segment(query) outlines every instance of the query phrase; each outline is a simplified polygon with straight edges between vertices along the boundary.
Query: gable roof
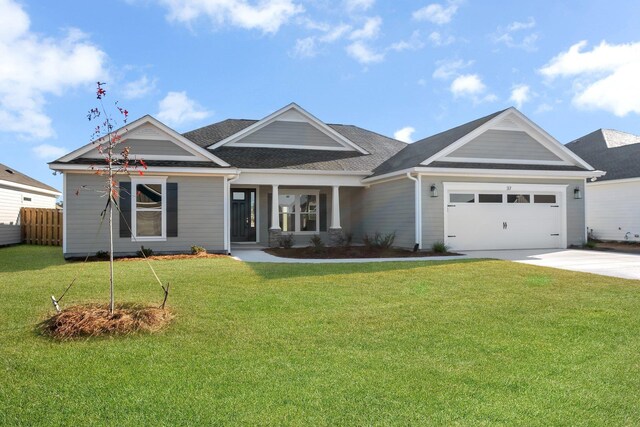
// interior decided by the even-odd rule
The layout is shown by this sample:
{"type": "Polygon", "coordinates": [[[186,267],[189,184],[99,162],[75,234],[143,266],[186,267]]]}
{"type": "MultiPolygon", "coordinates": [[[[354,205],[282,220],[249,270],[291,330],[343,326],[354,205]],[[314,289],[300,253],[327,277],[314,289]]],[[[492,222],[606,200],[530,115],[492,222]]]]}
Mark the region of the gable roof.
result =
{"type": "Polygon", "coordinates": [[[59,191],[52,187],[26,175],[11,168],[5,165],[0,163],[0,181],[9,182],[7,183],[17,184],[21,186],[27,186],[32,187],[50,192],[56,193],[57,195],[61,194],[59,191]]]}
{"type": "Polygon", "coordinates": [[[606,171],[606,175],[600,178],[599,181],[607,181],[640,177],[640,136],[609,129],[599,129],[593,132],[566,144],[568,148],[598,169],[606,171]]]}
{"type": "MultiPolygon", "coordinates": [[[[230,167],[227,163],[213,155],[212,153],[190,140],[153,117],[149,115],[146,115],[114,131],[120,133],[124,130],[128,133],[132,132],[136,129],[148,123],[163,132],[173,139],[184,148],[200,157],[200,159],[193,160],[208,161],[214,163],[213,167],[230,167]]],[[[73,161],[85,154],[96,148],[96,142],[102,138],[99,138],[71,152],[52,162],[50,164],[63,163],[68,163],[73,161]]],[[[128,137],[124,134],[123,142],[128,137]]]]}
{"type": "MultiPolygon", "coordinates": [[[[207,147],[212,150],[227,145],[234,145],[239,141],[260,130],[278,121],[290,121],[306,123],[336,143],[336,147],[327,148],[321,147],[311,147],[308,149],[328,149],[334,151],[342,150],[351,151],[357,151],[363,154],[368,154],[364,149],[343,136],[299,106],[295,103],[291,103],[286,106],[278,110],[264,118],[255,122],[239,131],[207,147]]],[[[305,149],[302,147],[296,148],[290,147],[278,147],[276,148],[297,149],[305,149]]],[[[245,146],[249,147],[251,145],[247,144],[245,146]]]]}
{"type": "MultiPolygon", "coordinates": [[[[332,124],[326,124],[332,130],[359,147],[368,154],[357,151],[341,151],[256,147],[222,146],[210,150],[213,154],[229,163],[234,167],[254,169],[301,169],[310,170],[370,172],[390,157],[406,147],[406,143],[352,125],[332,124]]],[[[257,122],[256,120],[247,120],[229,119],[183,134],[197,144],[204,147],[213,145],[257,122]]]]}

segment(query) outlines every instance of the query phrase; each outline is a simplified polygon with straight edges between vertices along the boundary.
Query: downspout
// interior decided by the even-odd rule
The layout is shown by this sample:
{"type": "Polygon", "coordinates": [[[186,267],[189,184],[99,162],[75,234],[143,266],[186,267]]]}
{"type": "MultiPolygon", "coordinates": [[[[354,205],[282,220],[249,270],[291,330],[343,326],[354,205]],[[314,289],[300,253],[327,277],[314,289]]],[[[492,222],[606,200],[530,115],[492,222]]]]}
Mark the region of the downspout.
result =
{"type": "Polygon", "coordinates": [[[224,244],[225,248],[224,248],[228,255],[231,255],[230,220],[230,184],[240,178],[240,171],[238,171],[237,175],[229,179],[229,178],[225,176],[225,193],[224,197],[225,201],[224,206],[224,236],[225,240],[224,244]]]}
{"type": "Polygon", "coordinates": [[[417,178],[408,173],[406,175],[408,179],[413,180],[415,184],[414,186],[415,192],[414,199],[415,205],[414,209],[415,213],[415,243],[418,249],[422,249],[422,218],[421,209],[422,205],[421,200],[421,180],[419,174],[417,178]]]}

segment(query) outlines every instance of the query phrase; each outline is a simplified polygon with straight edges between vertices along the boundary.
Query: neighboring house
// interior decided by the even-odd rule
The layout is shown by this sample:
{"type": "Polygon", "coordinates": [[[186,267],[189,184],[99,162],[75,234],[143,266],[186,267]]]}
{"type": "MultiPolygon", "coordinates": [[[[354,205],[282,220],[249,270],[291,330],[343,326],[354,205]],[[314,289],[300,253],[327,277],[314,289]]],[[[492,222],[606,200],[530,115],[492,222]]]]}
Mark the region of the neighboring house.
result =
{"type": "Polygon", "coordinates": [[[21,242],[20,218],[20,209],[24,207],[47,208],[55,208],[56,204],[56,199],[61,193],[55,189],[45,184],[19,172],[5,165],[0,164],[0,246],[15,244],[21,242]]]}
{"type": "MultiPolygon", "coordinates": [[[[158,252],[186,252],[195,244],[214,252],[230,252],[232,245],[247,242],[273,245],[281,234],[293,233],[298,244],[307,244],[312,234],[319,234],[327,242],[335,233],[350,232],[358,242],[364,234],[396,232],[396,246],[427,248],[441,240],[456,250],[483,249],[558,248],[585,243],[586,233],[582,194],[586,179],[602,175],[515,109],[509,108],[409,145],[355,126],[324,123],[293,103],[260,120],[225,120],[181,135],[148,115],[128,124],[124,142],[134,156],[143,157],[149,167],[144,175],[119,176],[121,216],[115,220],[118,232],[114,248],[121,254],[136,252],[142,244],[158,252]]],[[[103,189],[103,179],[89,169],[101,156],[91,143],[49,164],[51,168],[64,173],[65,222],[64,255],[75,256],[106,249],[106,229],[96,244],[95,238],[105,201],[95,190],[103,189]]]]}
{"type": "Polygon", "coordinates": [[[58,190],[19,172],[5,165],[0,164],[0,224],[11,225],[19,224],[20,209],[23,207],[46,208],[56,208],[56,200],[61,194],[58,190]]]}
{"type": "Polygon", "coordinates": [[[587,193],[585,197],[587,226],[592,232],[595,238],[605,240],[628,241],[640,241],[640,136],[614,130],[600,129],[571,142],[565,145],[574,152],[599,169],[606,170],[606,175],[594,181],[587,184],[587,193]]]}

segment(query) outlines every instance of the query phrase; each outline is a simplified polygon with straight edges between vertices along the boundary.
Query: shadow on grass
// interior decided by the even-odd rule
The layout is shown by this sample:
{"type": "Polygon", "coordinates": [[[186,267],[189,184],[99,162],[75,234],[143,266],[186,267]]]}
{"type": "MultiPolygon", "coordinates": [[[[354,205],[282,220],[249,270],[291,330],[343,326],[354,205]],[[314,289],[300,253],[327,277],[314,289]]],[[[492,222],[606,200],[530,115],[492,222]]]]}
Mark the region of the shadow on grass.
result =
{"type": "Polygon", "coordinates": [[[64,259],[61,247],[29,245],[24,244],[0,248],[0,273],[7,273],[25,271],[39,270],[54,266],[63,265],[67,262],[64,259]]]}
{"type": "Polygon", "coordinates": [[[433,267],[442,265],[463,264],[482,261],[487,261],[482,259],[454,259],[456,260],[438,261],[420,261],[376,262],[354,263],[311,263],[307,264],[301,263],[246,263],[255,273],[266,279],[277,279],[297,277],[322,276],[340,274],[369,273],[397,271],[433,267]]]}

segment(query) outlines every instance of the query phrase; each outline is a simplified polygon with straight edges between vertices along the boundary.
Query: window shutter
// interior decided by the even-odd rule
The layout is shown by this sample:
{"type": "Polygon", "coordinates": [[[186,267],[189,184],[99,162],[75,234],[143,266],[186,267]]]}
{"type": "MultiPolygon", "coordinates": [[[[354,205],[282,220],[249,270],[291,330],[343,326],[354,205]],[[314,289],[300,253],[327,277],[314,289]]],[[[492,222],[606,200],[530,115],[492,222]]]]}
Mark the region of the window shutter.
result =
{"type": "Polygon", "coordinates": [[[166,209],[167,215],[166,224],[167,228],[166,233],[167,237],[178,237],[178,183],[166,183],[166,189],[167,193],[166,200],[167,205],[166,209]]]}
{"type": "Polygon", "coordinates": [[[320,205],[319,208],[320,230],[321,232],[326,231],[327,231],[327,195],[321,192],[319,200],[320,205]]]}
{"type": "Polygon", "coordinates": [[[268,200],[268,210],[267,214],[268,220],[268,229],[271,229],[272,208],[272,194],[270,193],[269,192],[267,196],[268,200]]]}
{"type": "Polygon", "coordinates": [[[119,236],[122,238],[131,237],[130,227],[132,226],[131,213],[131,182],[119,182],[119,208],[120,212],[119,225],[119,236]]]}

